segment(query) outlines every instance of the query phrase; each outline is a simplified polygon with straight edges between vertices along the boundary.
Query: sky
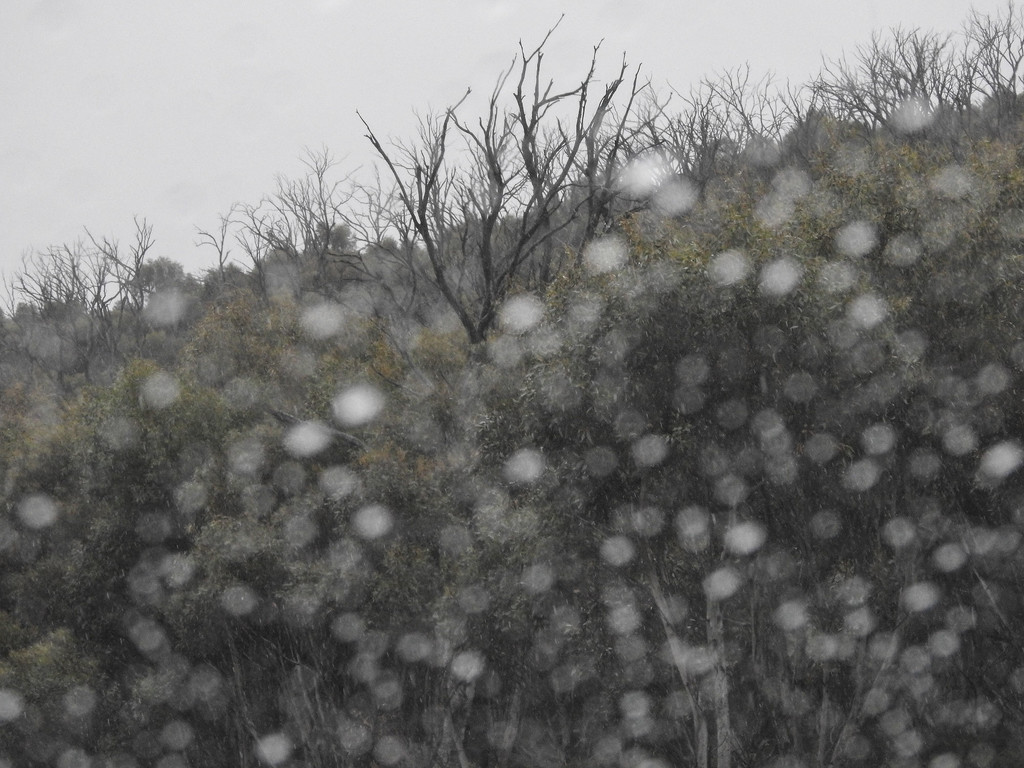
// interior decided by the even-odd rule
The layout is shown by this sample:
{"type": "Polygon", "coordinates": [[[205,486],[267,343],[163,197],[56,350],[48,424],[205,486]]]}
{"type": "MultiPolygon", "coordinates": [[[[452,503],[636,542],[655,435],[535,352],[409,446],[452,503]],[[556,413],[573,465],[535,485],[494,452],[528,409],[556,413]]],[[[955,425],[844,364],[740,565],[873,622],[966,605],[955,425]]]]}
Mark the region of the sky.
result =
{"type": "MultiPolygon", "coordinates": [[[[622,57],[645,73],[657,90],[686,90],[704,76],[748,63],[754,73],[773,72],[779,81],[805,82],[820,70],[823,54],[830,59],[869,41],[872,32],[900,25],[950,33],[960,28],[969,10],[963,0],[652,0],[563,0],[183,0],[140,3],[129,0],[2,0],[0,24],[0,272],[9,279],[29,253],[81,238],[83,229],[130,244],[136,216],[153,225],[154,255],[173,258],[195,274],[213,266],[213,251],[196,248],[196,227],[212,229],[235,202],[254,203],[274,190],[276,176],[301,176],[305,151],[326,148],[339,162],[338,173],[367,179],[375,161],[356,109],[381,137],[414,137],[417,115],[455,103],[468,87],[485,97],[522,43],[529,49],[565,14],[546,49],[545,65],[556,82],[574,86],[586,71],[594,44],[600,43],[597,78],[614,76],[622,57]]],[[[977,0],[973,8],[992,15],[1005,8],[1006,0],[977,0]]]]}

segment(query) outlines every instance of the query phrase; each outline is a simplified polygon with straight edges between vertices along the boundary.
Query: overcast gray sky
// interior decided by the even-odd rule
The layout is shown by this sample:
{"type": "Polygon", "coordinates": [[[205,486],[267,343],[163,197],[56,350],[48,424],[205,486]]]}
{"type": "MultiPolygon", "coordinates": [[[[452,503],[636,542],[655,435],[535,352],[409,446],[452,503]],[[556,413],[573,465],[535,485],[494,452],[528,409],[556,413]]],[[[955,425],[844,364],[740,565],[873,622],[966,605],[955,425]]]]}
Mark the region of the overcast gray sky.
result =
{"type": "MultiPolygon", "coordinates": [[[[514,0],[186,0],[144,3],[127,0],[2,0],[0,30],[0,271],[10,275],[27,251],[74,240],[86,225],[96,234],[131,240],[134,215],[146,217],[154,227],[156,254],[173,258],[195,273],[209,266],[212,254],[194,248],[195,225],[211,228],[235,201],[254,202],[273,190],[275,174],[299,175],[304,148],[328,147],[346,171],[369,167],[374,162],[355,112],[358,108],[379,134],[401,137],[414,133],[415,112],[452,103],[469,87],[487,93],[516,50],[517,40],[534,46],[564,11],[565,19],[550,42],[546,60],[553,76],[570,84],[584,73],[592,46],[603,39],[598,75],[612,76],[623,53],[651,77],[656,87],[685,89],[706,74],[749,62],[755,72],[774,71],[781,80],[804,81],[818,71],[823,53],[832,58],[869,40],[872,30],[899,25],[954,32],[969,11],[964,0],[631,0],[627,2],[514,0]]],[[[973,7],[986,14],[1005,9],[1005,0],[978,0],[973,7]]]]}

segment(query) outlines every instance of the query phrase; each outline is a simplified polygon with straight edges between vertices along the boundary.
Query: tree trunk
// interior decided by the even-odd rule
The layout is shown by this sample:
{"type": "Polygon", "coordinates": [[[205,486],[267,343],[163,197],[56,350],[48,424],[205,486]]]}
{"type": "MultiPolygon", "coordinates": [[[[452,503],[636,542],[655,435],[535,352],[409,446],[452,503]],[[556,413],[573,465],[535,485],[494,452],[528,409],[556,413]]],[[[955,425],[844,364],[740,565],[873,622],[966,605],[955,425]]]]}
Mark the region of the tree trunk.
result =
{"type": "Polygon", "coordinates": [[[713,698],[716,738],[716,768],[731,768],[732,746],[733,741],[728,698],[729,693],[725,654],[724,630],[721,603],[708,598],[707,607],[707,640],[714,656],[713,698]]]}

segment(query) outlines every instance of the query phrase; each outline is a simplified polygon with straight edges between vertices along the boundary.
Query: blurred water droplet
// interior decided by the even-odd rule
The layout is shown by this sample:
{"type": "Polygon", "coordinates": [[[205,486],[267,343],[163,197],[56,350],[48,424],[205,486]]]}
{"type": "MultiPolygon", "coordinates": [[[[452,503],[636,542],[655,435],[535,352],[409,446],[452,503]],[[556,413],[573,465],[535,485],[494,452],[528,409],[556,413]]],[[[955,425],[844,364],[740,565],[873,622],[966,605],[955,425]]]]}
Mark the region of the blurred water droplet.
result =
{"type": "Polygon", "coordinates": [[[984,479],[994,482],[1000,482],[1019,468],[1024,459],[1024,449],[1018,441],[1012,440],[997,443],[986,450],[982,456],[979,467],[979,473],[984,479]]]}
{"type": "Polygon", "coordinates": [[[609,564],[615,567],[620,567],[629,563],[634,557],[636,553],[635,547],[629,538],[622,536],[614,536],[608,538],[603,541],[600,549],[601,557],[609,564]]]}
{"type": "Polygon", "coordinates": [[[333,302],[322,302],[305,309],[302,313],[300,320],[300,324],[304,332],[316,340],[324,340],[339,333],[344,324],[345,315],[341,306],[333,302]]]}
{"type": "Polygon", "coordinates": [[[8,688],[0,688],[0,723],[10,722],[21,716],[24,708],[24,700],[22,695],[18,691],[8,688]]]}
{"type": "Polygon", "coordinates": [[[975,190],[977,186],[977,181],[969,171],[958,165],[950,165],[939,171],[930,181],[931,188],[943,197],[954,200],[959,200],[970,196],[975,190]]]}
{"type": "Polygon", "coordinates": [[[709,600],[720,601],[727,599],[737,592],[742,583],[741,575],[733,568],[729,566],[725,566],[716,570],[704,579],[703,588],[709,600]]]}
{"type": "Polygon", "coordinates": [[[961,643],[959,635],[954,632],[947,629],[938,629],[929,636],[928,644],[928,648],[931,655],[937,658],[949,658],[956,654],[960,649],[961,643]]]}
{"type": "Polygon", "coordinates": [[[366,630],[365,622],[362,617],[355,613],[347,612],[336,617],[332,623],[331,627],[332,635],[343,642],[355,642],[362,638],[366,630]]]}
{"type": "Polygon", "coordinates": [[[745,279],[751,271],[750,259],[741,251],[732,249],[716,254],[710,261],[708,267],[708,277],[717,284],[723,286],[733,285],[745,279]]]}
{"type": "Polygon", "coordinates": [[[875,457],[889,452],[896,446],[896,433],[891,425],[884,423],[878,423],[865,428],[861,433],[861,445],[866,453],[875,457]]]}
{"type": "Polygon", "coordinates": [[[824,464],[830,461],[837,455],[839,448],[838,442],[832,435],[825,433],[815,433],[808,438],[804,445],[804,452],[807,457],[817,464],[824,464]]]}
{"type": "Polygon", "coordinates": [[[234,616],[239,617],[251,613],[258,605],[259,599],[255,592],[248,586],[241,583],[225,588],[221,595],[220,602],[225,611],[234,616]]]}
{"type": "Polygon", "coordinates": [[[374,747],[373,754],[377,763],[386,766],[396,765],[402,762],[407,758],[408,752],[404,740],[400,737],[392,735],[384,735],[378,739],[374,747]]]}
{"type": "Polygon", "coordinates": [[[627,195],[636,199],[644,199],[652,195],[670,171],[666,160],[657,154],[652,153],[634,158],[621,170],[618,181],[619,185],[627,195]]]}
{"type": "Polygon", "coordinates": [[[704,508],[697,506],[688,506],[680,511],[676,517],[676,527],[678,539],[683,547],[693,552],[701,551],[707,547],[710,542],[710,519],[708,513],[704,508]]]}
{"type": "Polygon", "coordinates": [[[874,328],[887,318],[889,310],[888,303],[881,297],[873,293],[866,293],[855,298],[848,307],[847,314],[850,321],[854,326],[866,329],[874,328]]]}
{"type": "Polygon", "coordinates": [[[39,530],[53,525],[59,517],[59,509],[55,501],[45,493],[36,493],[28,496],[21,500],[17,507],[17,516],[25,526],[34,530],[39,530]]]}
{"type": "Polygon", "coordinates": [[[783,603],[775,610],[773,617],[776,624],[784,631],[797,631],[802,629],[807,623],[809,619],[806,605],[803,601],[797,600],[791,600],[783,603]]]}
{"type": "Polygon", "coordinates": [[[908,267],[918,263],[923,253],[923,247],[919,238],[914,234],[907,232],[902,232],[893,237],[886,245],[884,251],[885,258],[895,266],[908,267]]]}
{"type": "Polygon", "coordinates": [[[178,383],[170,374],[161,371],[153,374],[146,378],[140,388],[139,402],[144,407],[159,410],[166,408],[176,402],[180,394],[180,388],[178,383]]]}
{"type": "Polygon", "coordinates": [[[392,530],[394,519],[390,510],[378,503],[360,508],[353,517],[353,526],[358,534],[363,538],[373,540],[386,535],[392,530]]]}
{"type": "Polygon", "coordinates": [[[866,637],[873,631],[877,623],[871,610],[867,606],[863,606],[852,611],[844,616],[844,630],[851,635],[858,637],[866,637]]]}
{"type": "Polygon", "coordinates": [[[851,289],[856,283],[858,276],[858,271],[850,262],[840,261],[835,261],[824,264],[818,275],[818,285],[824,290],[830,293],[842,293],[851,289]]]}
{"type": "Polygon", "coordinates": [[[888,545],[894,548],[901,548],[911,545],[917,538],[917,531],[916,527],[912,521],[905,517],[897,516],[886,523],[882,530],[882,537],[888,545]]]}
{"type": "Polygon", "coordinates": [[[293,751],[293,744],[291,739],[286,733],[278,732],[259,737],[256,746],[256,754],[260,761],[271,766],[276,766],[288,761],[293,751]]]}
{"type": "Polygon", "coordinates": [[[930,125],[934,118],[934,113],[925,99],[913,96],[905,100],[892,111],[889,121],[895,130],[901,133],[908,134],[920,132],[930,125]]]}
{"type": "Polygon", "coordinates": [[[602,274],[618,270],[625,266],[628,260],[628,251],[625,241],[615,236],[608,236],[590,242],[584,249],[583,258],[585,267],[593,274],[602,274]]]}
{"type": "Polygon", "coordinates": [[[188,305],[188,298],[178,288],[171,288],[156,292],[148,299],[142,313],[147,321],[157,327],[164,327],[176,325],[183,319],[188,305]]]}
{"type": "Polygon", "coordinates": [[[1011,378],[1010,372],[1002,365],[998,363],[988,363],[980,370],[975,379],[979,391],[985,395],[995,395],[1004,391],[1009,385],[1011,378]]]}
{"type": "Polygon", "coordinates": [[[418,632],[410,632],[401,636],[396,645],[396,651],[405,663],[414,663],[426,660],[430,657],[434,649],[433,641],[425,634],[418,632]]]}
{"type": "Polygon", "coordinates": [[[796,261],[788,257],[782,257],[764,266],[761,271],[759,281],[759,291],[766,296],[775,297],[782,297],[790,293],[798,286],[803,274],[803,269],[796,261]]]}
{"type": "Polygon", "coordinates": [[[451,671],[453,676],[457,679],[463,682],[471,682],[479,677],[482,673],[484,669],[485,663],[483,655],[479,652],[474,650],[467,650],[456,654],[451,663],[451,671]]]}
{"type": "Polygon", "coordinates": [[[660,508],[649,505],[642,506],[630,506],[628,513],[628,528],[634,533],[645,538],[649,538],[658,534],[662,530],[664,523],[664,514],[660,508]]]}
{"type": "Polygon", "coordinates": [[[182,720],[175,720],[165,725],[161,730],[160,737],[161,742],[168,750],[180,752],[186,750],[192,742],[194,737],[194,732],[191,726],[186,722],[182,720]]]}
{"type": "Polygon", "coordinates": [[[849,258],[860,258],[867,255],[877,246],[878,241],[877,228],[869,221],[854,221],[840,228],[835,237],[835,247],[843,255],[849,258]]]}
{"type": "Polygon", "coordinates": [[[849,466],[843,476],[842,483],[846,489],[857,492],[865,492],[871,489],[877,482],[881,475],[881,469],[874,460],[866,458],[857,461],[849,466]]]}
{"type": "Polygon", "coordinates": [[[648,434],[634,441],[631,447],[631,452],[634,462],[641,467],[652,467],[662,463],[668,454],[668,442],[664,436],[653,434],[648,434]]]}
{"type": "Polygon", "coordinates": [[[958,543],[954,542],[949,542],[938,547],[932,554],[932,561],[936,569],[942,572],[949,573],[957,570],[965,564],[967,560],[967,554],[963,547],[958,543]]]}
{"type": "Polygon", "coordinates": [[[299,458],[308,458],[321,452],[329,446],[333,438],[331,430],[324,423],[317,421],[304,421],[289,428],[283,438],[283,444],[286,451],[294,457],[299,458]]]}
{"type": "Polygon", "coordinates": [[[327,496],[336,501],[340,500],[354,493],[359,488],[359,480],[355,473],[343,466],[332,466],[323,470],[319,477],[319,487],[327,496]]]}
{"type": "Polygon", "coordinates": [[[530,448],[524,448],[517,451],[506,460],[503,469],[504,476],[510,483],[525,484],[536,482],[543,474],[545,467],[544,457],[538,450],[530,448]]]}
{"type": "Polygon", "coordinates": [[[747,556],[755,552],[764,544],[768,533],[762,524],[752,521],[746,521],[734,525],[727,530],[724,536],[724,545],[727,551],[735,555],[747,556]]]}
{"type": "Polygon", "coordinates": [[[977,447],[977,436],[973,428],[967,424],[953,424],[943,433],[942,440],[943,448],[952,455],[961,456],[971,452],[977,447]]]}
{"type": "Polygon", "coordinates": [[[63,708],[67,716],[71,718],[82,718],[88,716],[94,709],[98,698],[96,692],[87,685],[78,685],[66,692],[63,698],[63,708]]]}
{"type": "Polygon", "coordinates": [[[910,612],[920,612],[928,610],[933,607],[939,602],[940,594],[938,587],[931,582],[921,581],[906,587],[901,593],[901,604],[910,612]]]}
{"type": "Polygon", "coordinates": [[[607,623],[614,633],[621,635],[627,635],[636,631],[642,623],[642,618],[635,605],[631,602],[625,602],[609,606],[607,614],[607,623]]]}
{"type": "Polygon", "coordinates": [[[687,179],[675,177],[665,180],[654,194],[652,203],[655,211],[664,216],[678,216],[690,210],[696,203],[698,199],[698,191],[695,185],[687,179]]]}
{"type": "Polygon", "coordinates": [[[385,404],[385,399],[382,393],[371,385],[355,385],[336,396],[332,401],[332,410],[335,417],[343,426],[358,426],[368,423],[378,416],[385,404]]]}
{"type": "Polygon", "coordinates": [[[499,322],[505,331],[514,334],[523,334],[535,328],[543,320],[544,310],[544,305],[537,297],[530,294],[521,294],[509,298],[501,307],[499,311],[499,322]]]}

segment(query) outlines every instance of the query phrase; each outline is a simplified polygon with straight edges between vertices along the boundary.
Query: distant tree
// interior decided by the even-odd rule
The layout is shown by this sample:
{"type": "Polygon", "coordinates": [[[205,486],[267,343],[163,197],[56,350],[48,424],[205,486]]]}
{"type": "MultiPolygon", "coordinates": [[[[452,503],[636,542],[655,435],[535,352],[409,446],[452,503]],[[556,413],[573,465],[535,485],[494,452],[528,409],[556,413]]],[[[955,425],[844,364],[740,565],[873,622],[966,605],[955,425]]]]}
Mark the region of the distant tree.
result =
{"type": "Polygon", "coordinates": [[[228,224],[234,224],[236,240],[247,257],[263,292],[301,289],[329,294],[345,282],[361,278],[361,261],[349,241],[347,204],[352,196],[345,179],[337,180],[330,178],[336,163],[326,150],[307,152],[305,174],[296,180],[278,176],[276,192],[257,203],[236,205],[216,233],[200,231],[201,241],[216,248],[221,273],[227,258],[225,240],[228,224]]]}
{"type": "Polygon", "coordinates": [[[612,223],[611,183],[622,159],[627,122],[635,98],[644,87],[634,75],[618,114],[612,111],[626,75],[626,63],[595,98],[597,48],[581,84],[560,92],[542,74],[543,51],[551,33],[531,52],[523,48],[511,67],[499,79],[489,99],[485,116],[471,122],[458,116],[465,97],[442,113],[425,118],[415,143],[386,146],[365,121],[367,135],[396,185],[383,210],[389,228],[410,238],[424,251],[430,269],[422,276],[436,287],[474,344],[483,341],[495,323],[497,308],[513,285],[539,283],[552,274],[566,247],[577,248],[612,223]],[[585,225],[567,241],[571,224],[581,222],[585,225]]]}
{"type": "Polygon", "coordinates": [[[135,238],[125,251],[116,239],[95,236],[87,230],[84,238],[72,244],[63,244],[26,257],[21,270],[10,279],[10,304],[23,303],[28,311],[14,314],[17,322],[29,323],[21,328],[31,355],[64,383],[69,374],[93,375],[120,361],[125,353],[127,341],[137,342],[141,331],[141,316],[147,297],[143,271],[154,243],[151,226],[143,219],[135,219],[135,238]]]}

